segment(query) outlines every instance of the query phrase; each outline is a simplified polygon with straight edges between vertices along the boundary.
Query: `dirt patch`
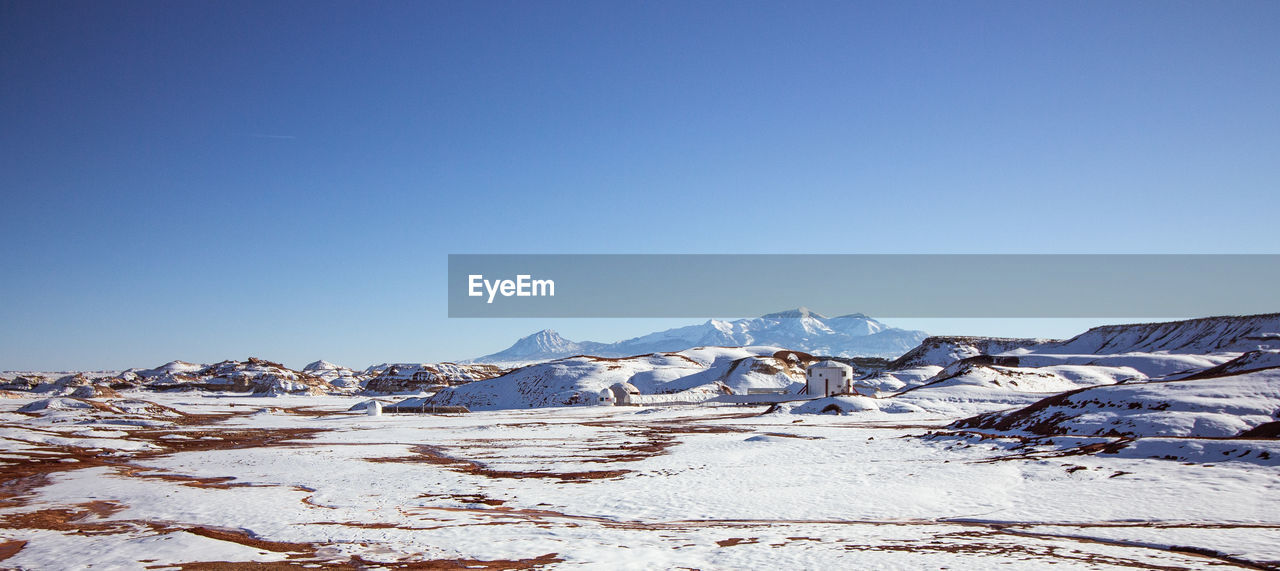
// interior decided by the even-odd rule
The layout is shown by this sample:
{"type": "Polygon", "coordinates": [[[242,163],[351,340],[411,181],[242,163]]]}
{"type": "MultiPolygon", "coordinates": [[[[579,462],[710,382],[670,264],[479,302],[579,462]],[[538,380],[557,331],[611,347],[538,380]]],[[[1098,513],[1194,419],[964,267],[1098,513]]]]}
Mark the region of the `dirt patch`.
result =
{"type": "Polygon", "coordinates": [[[19,452],[25,459],[0,462],[0,470],[4,470],[0,480],[0,508],[25,505],[27,496],[34,490],[48,484],[48,475],[65,471],[104,466],[118,467],[125,476],[167,479],[198,487],[224,488],[252,485],[244,483],[231,483],[232,478],[201,478],[170,474],[146,474],[147,469],[131,463],[136,459],[158,458],[179,452],[205,451],[286,446],[299,445],[292,440],[309,438],[322,429],[287,429],[223,430],[211,429],[207,430],[132,430],[128,439],[152,443],[159,447],[149,450],[129,451],[125,454],[115,451],[69,446],[44,446],[19,452]],[[183,439],[163,438],[175,434],[187,437],[183,439]]]}
{"type": "Polygon", "coordinates": [[[17,529],[38,529],[73,532],[80,535],[91,535],[107,533],[118,533],[136,529],[135,522],[126,520],[112,521],[92,521],[92,518],[105,518],[121,510],[125,507],[112,502],[94,501],[61,508],[51,508],[32,511],[0,515],[0,528],[17,529]]]}
{"type": "MultiPolygon", "coordinates": [[[[516,508],[503,506],[488,508],[454,507],[440,507],[425,506],[408,510],[415,513],[426,513],[436,511],[461,513],[498,520],[484,523],[472,523],[464,525],[495,525],[527,522],[537,526],[547,528],[557,526],[577,527],[587,523],[613,529],[644,530],[648,531],[657,530],[684,529],[707,527],[703,524],[692,525],[682,522],[655,522],[621,521],[599,516],[576,515],[548,509],[516,508]]],[[[442,527],[459,525],[452,522],[442,527]]]]}
{"type": "MultiPolygon", "coordinates": [[[[309,495],[302,498],[300,501],[305,505],[312,508],[325,509],[339,509],[337,508],[316,503],[315,503],[313,495],[309,495]]],[[[302,486],[294,485],[293,489],[300,492],[307,493],[314,493],[316,490],[302,486]]]]}
{"type": "Polygon", "coordinates": [[[987,557],[995,556],[1016,558],[1026,561],[1042,561],[1047,564],[1059,561],[1072,561],[1095,566],[1109,566],[1167,571],[1187,571],[1187,567],[1152,564],[1139,558],[1131,559],[1086,552],[1079,549],[1055,545],[1031,543],[1024,541],[1012,542],[1000,537],[999,531],[962,531],[934,536],[926,539],[895,541],[872,545],[849,544],[844,547],[847,551],[868,552],[903,552],[920,555],[932,552],[987,557]]]}
{"type": "Polygon", "coordinates": [[[269,487],[269,484],[256,484],[248,482],[234,482],[235,478],[230,476],[216,477],[200,477],[178,474],[155,472],[150,472],[153,468],[131,465],[117,467],[117,471],[123,476],[177,482],[190,487],[216,489],[227,489],[241,487],[269,487]]]}
{"type": "Polygon", "coordinates": [[[630,432],[626,435],[635,441],[615,444],[611,443],[591,447],[591,452],[600,455],[596,457],[581,459],[583,463],[601,463],[634,462],[665,454],[667,450],[678,443],[674,435],[652,430],[630,432]]]}
{"type": "MultiPolygon", "coordinates": [[[[11,507],[25,504],[24,497],[36,489],[48,485],[48,472],[43,473],[31,473],[5,480],[0,482],[0,507],[11,507]]],[[[65,464],[61,464],[61,469],[66,469],[65,464]]],[[[50,468],[49,472],[55,471],[50,468]]]]}
{"type": "Polygon", "coordinates": [[[0,542],[0,561],[6,560],[20,552],[27,542],[23,540],[12,540],[0,542]]]}
{"type": "MultiPolygon", "coordinates": [[[[551,553],[526,559],[506,560],[451,559],[387,562],[368,560],[353,555],[348,561],[328,561],[320,564],[323,568],[341,570],[392,569],[446,570],[462,569],[495,570],[535,569],[564,561],[557,554],[551,553]]],[[[300,562],[294,561],[272,562],[241,562],[214,561],[186,563],[173,565],[160,565],[147,567],[151,569],[164,568],[169,569],[176,568],[186,571],[226,571],[296,569],[300,567],[300,562]]]]}
{"type": "Polygon", "coordinates": [[[442,498],[469,504],[481,504],[491,506],[500,506],[506,503],[505,501],[488,497],[482,494],[423,494],[417,497],[426,499],[437,498],[442,498]]]}
{"type": "Polygon", "coordinates": [[[367,569],[371,567],[399,569],[447,570],[454,569],[507,570],[522,569],[534,569],[565,561],[555,553],[549,553],[537,557],[515,560],[442,559],[438,560],[387,563],[365,560],[357,556],[352,556],[351,563],[356,569],[367,569]]]}
{"type": "Polygon", "coordinates": [[[287,407],[280,409],[282,412],[293,415],[309,417],[322,417],[345,413],[347,411],[338,411],[330,409],[320,409],[312,407],[287,407]]]}
{"type": "Polygon", "coordinates": [[[415,445],[411,450],[415,456],[382,458],[368,458],[364,460],[374,462],[419,463],[441,466],[456,472],[498,479],[544,478],[557,479],[566,483],[581,483],[593,480],[619,478],[631,472],[630,470],[605,470],[565,472],[514,471],[492,469],[474,461],[449,456],[436,447],[425,445],[415,445]]]}
{"type": "Polygon", "coordinates": [[[769,436],[787,438],[811,440],[820,440],[824,437],[792,434],[775,432],[766,432],[762,435],[769,436]]]}
{"type": "Polygon", "coordinates": [[[249,429],[214,429],[204,430],[139,430],[131,432],[130,439],[145,440],[162,448],[158,450],[138,452],[137,457],[153,457],[182,452],[195,452],[300,445],[291,440],[305,440],[325,431],[317,428],[249,429]]]}
{"type": "Polygon", "coordinates": [[[1280,420],[1274,422],[1264,423],[1237,436],[1234,438],[1247,439],[1275,439],[1280,438],[1280,420]]]}
{"type": "Polygon", "coordinates": [[[318,546],[310,543],[300,543],[280,542],[264,540],[253,537],[246,532],[238,530],[232,530],[218,529],[201,526],[182,529],[184,531],[197,535],[221,541],[231,542],[246,546],[269,551],[284,553],[309,554],[313,556],[318,546]]]}
{"type": "MultiPolygon", "coordinates": [[[[749,432],[750,429],[741,427],[720,425],[688,424],[655,424],[650,427],[653,431],[664,434],[703,434],[726,433],[736,433],[749,432]]],[[[739,418],[747,418],[757,416],[755,413],[747,413],[736,417],[739,418]]]]}
{"type": "Polygon", "coordinates": [[[730,538],[723,540],[716,541],[716,544],[720,547],[728,547],[736,545],[751,544],[759,543],[759,538],[755,537],[749,538],[736,538],[730,538]]]}
{"type": "Polygon", "coordinates": [[[21,453],[27,456],[26,460],[6,462],[0,465],[4,472],[4,479],[0,481],[0,508],[24,505],[27,501],[26,497],[34,490],[48,484],[50,474],[66,471],[110,464],[114,461],[101,452],[88,452],[83,449],[71,447],[48,447],[38,450],[26,450],[21,453]],[[71,462],[63,460],[76,460],[71,462]]]}
{"type": "MultiPolygon", "coordinates": [[[[238,562],[216,561],[214,562],[196,562],[156,565],[151,565],[144,568],[149,569],[178,569],[186,571],[242,571],[295,570],[300,568],[299,563],[292,561],[270,562],[238,562]]],[[[326,564],[325,568],[356,569],[352,566],[331,566],[326,564]]]]}

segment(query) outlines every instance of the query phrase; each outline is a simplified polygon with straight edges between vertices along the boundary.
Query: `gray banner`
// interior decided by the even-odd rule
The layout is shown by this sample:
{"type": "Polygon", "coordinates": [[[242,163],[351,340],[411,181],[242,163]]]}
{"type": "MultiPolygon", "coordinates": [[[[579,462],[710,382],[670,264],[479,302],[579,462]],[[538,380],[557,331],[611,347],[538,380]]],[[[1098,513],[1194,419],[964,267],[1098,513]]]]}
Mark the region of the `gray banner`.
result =
{"type": "Polygon", "coordinates": [[[449,317],[751,317],[803,305],[831,315],[861,312],[878,318],[1067,317],[1163,318],[1280,312],[1280,255],[610,255],[554,254],[550,255],[454,254],[448,258],[449,317]]]}

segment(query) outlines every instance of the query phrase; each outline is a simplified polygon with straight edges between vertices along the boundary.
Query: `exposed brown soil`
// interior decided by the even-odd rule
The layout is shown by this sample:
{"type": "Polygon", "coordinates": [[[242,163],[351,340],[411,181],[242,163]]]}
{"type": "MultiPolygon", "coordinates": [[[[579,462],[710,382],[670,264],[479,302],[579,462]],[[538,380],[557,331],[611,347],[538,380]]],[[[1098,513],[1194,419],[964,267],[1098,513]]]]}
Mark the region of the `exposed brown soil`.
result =
{"type": "Polygon", "coordinates": [[[309,543],[296,543],[269,541],[256,538],[243,531],[235,530],[216,529],[202,526],[183,528],[186,532],[221,541],[226,541],[264,550],[285,553],[313,554],[319,546],[309,543]]]}
{"type": "Polygon", "coordinates": [[[245,482],[234,482],[235,478],[230,476],[218,477],[201,477],[178,474],[150,472],[153,468],[132,465],[124,465],[117,469],[121,475],[137,478],[156,479],[165,481],[178,482],[185,486],[201,488],[224,489],[243,487],[267,487],[270,485],[245,482]]]}
{"type": "Polygon", "coordinates": [[[568,483],[580,483],[598,479],[618,478],[632,471],[629,470],[605,470],[570,472],[510,471],[489,468],[475,461],[449,456],[435,447],[426,445],[414,445],[411,450],[416,456],[409,457],[365,458],[369,462],[422,463],[441,466],[456,472],[492,478],[545,478],[556,479],[568,483]]]}
{"type": "Polygon", "coordinates": [[[84,535],[104,533],[118,533],[136,529],[132,522],[125,520],[99,521],[88,521],[94,516],[102,518],[112,515],[124,507],[112,502],[94,501],[61,508],[51,508],[25,512],[12,513],[0,515],[0,528],[17,529],[41,529],[59,531],[69,531],[84,535]]]}
{"type": "Polygon", "coordinates": [[[577,527],[588,523],[614,529],[647,530],[682,529],[705,526],[682,523],[651,523],[631,521],[620,521],[604,517],[577,515],[552,510],[542,509],[502,507],[482,508],[437,507],[424,506],[410,511],[419,512],[431,512],[436,511],[462,513],[499,520],[494,522],[471,525],[487,525],[507,523],[531,523],[540,527],[568,526],[577,527]]]}
{"type": "Polygon", "coordinates": [[[1280,438],[1280,421],[1276,421],[1263,424],[1244,432],[1235,438],[1248,439],[1273,439],[1280,438]]]}
{"type": "Polygon", "coordinates": [[[282,412],[293,415],[311,417],[318,417],[331,416],[335,414],[339,414],[343,411],[335,411],[331,409],[308,407],[289,407],[280,409],[282,412]]]}
{"type": "MultiPolygon", "coordinates": [[[[437,560],[385,562],[364,559],[358,556],[352,556],[348,561],[331,561],[320,563],[306,562],[305,567],[344,570],[388,569],[446,570],[463,569],[500,570],[535,569],[564,561],[557,554],[551,553],[531,558],[514,560],[441,559],[437,560]]],[[[214,561],[152,566],[147,568],[176,568],[186,571],[223,571],[296,569],[303,566],[300,562],[295,561],[251,563],[243,562],[214,561]]]]}
{"type": "Polygon", "coordinates": [[[762,435],[769,436],[779,437],[786,438],[801,439],[812,440],[819,440],[823,437],[813,436],[809,436],[793,434],[773,432],[766,432],[762,435]]]}
{"type": "Polygon", "coordinates": [[[1002,556],[1032,561],[1040,560],[1046,563],[1068,560],[1099,566],[1109,566],[1168,571],[1191,571],[1192,567],[1157,565],[1137,559],[1129,559],[1084,552],[1076,549],[1067,549],[1052,545],[1029,544],[1025,542],[1015,542],[1001,541],[999,532],[964,531],[939,535],[927,539],[889,542],[872,545],[850,544],[843,547],[849,551],[905,552],[919,555],[932,552],[969,555],[981,557],[1002,556]]]}
{"type": "Polygon", "coordinates": [[[723,540],[716,541],[716,544],[721,547],[727,547],[744,544],[754,544],[759,542],[759,538],[755,537],[749,538],[730,538],[723,540]]]}
{"type": "Polygon", "coordinates": [[[480,504],[491,506],[500,506],[506,503],[504,500],[490,498],[482,494],[421,494],[418,498],[444,498],[465,503],[480,504]]]}
{"type": "Polygon", "coordinates": [[[22,540],[9,540],[7,541],[0,542],[0,561],[6,560],[20,552],[27,542],[22,540]]]}
{"type": "Polygon", "coordinates": [[[443,559],[439,560],[386,563],[373,561],[367,561],[357,556],[353,556],[351,563],[358,569],[366,569],[372,566],[395,569],[412,569],[435,570],[466,569],[501,570],[534,569],[565,561],[555,553],[550,553],[528,559],[510,560],[443,559]]]}
{"type": "Polygon", "coordinates": [[[22,461],[0,463],[4,473],[0,482],[0,508],[24,505],[28,494],[34,490],[47,484],[49,474],[70,470],[99,466],[111,463],[111,460],[101,453],[87,452],[82,449],[70,447],[46,447],[42,449],[24,451],[28,458],[22,461]],[[72,459],[78,462],[63,462],[64,459],[72,459]]]}
{"type": "MultiPolygon", "coordinates": [[[[297,562],[291,561],[269,562],[240,562],[215,561],[211,562],[194,562],[146,566],[146,569],[175,569],[195,571],[269,571],[290,569],[295,570],[302,566],[297,562]]],[[[326,565],[322,568],[344,568],[326,565]]],[[[345,567],[351,569],[356,567],[345,567]]]]}
{"type": "Polygon", "coordinates": [[[132,430],[130,439],[149,441],[161,448],[130,452],[131,456],[117,456],[113,452],[68,446],[44,446],[24,451],[25,460],[0,462],[3,473],[0,480],[0,508],[23,505],[31,491],[48,484],[48,474],[101,466],[116,466],[127,476],[165,479],[199,487],[235,487],[251,484],[231,483],[232,478],[200,478],[180,475],[147,473],[148,469],[132,464],[132,460],[161,457],[178,452],[203,451],[294,445],[291,440],[310,437],[320,429],[268,429],[223,431],[213,429],[192,431],[174,430],[132,430]],[[166,439],[161,437],[171,434],[182,434],[193,439],[166,439]],[[218,439],[203,440],[203,436],[212,436],[218,439]]]}
{"type": "Polygon", "coordinates": [[[283,446],[296,444],[287,441],[305,439],[322,432],[324,429],[302,428],[255,429],[221,429],[214,428],[205,430],[136,430],[131,432],[130,439],[145,440],[161,447],[159,451],[145,451],[137,453],[138,457],[153,457],[182,452],[195,452],[283,446]],[[187,437],[180,439],[164,437],[175,435],[187,437]]]}

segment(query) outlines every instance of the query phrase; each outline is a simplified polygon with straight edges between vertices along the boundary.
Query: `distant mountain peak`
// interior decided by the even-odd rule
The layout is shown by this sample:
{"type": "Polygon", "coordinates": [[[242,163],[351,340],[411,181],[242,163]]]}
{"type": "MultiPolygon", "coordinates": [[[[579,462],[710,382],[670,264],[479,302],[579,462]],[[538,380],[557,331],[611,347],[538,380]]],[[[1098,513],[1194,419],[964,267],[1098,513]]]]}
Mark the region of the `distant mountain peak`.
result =
{"type": "Polygon", "coordinates": [[[306,371],[327,371],[345,368],[324,360],[318,360],[308,364],[301,370],[306,371]]]}
{"type": "Polygon", "coordinates": [[[568,341],[553,329],[544,329],[520,339],[523,341],[535,341],[541,343],[559,343],[557,342],[568,341]]]}
{"type": "Polygon", "coordinates": [[[503,352],[514,358],[541,358],[536,355],[551,354],[572,353],[577,351],[579,345],[559,335],[553,329],[544,329],[517,340],[509,349],[503,352]]]}
{"type": "Polygon", "coordinates": [[[773,313],[767,314],[761,317],[763,319],[788,319],[807,318],[828,319],[824,315],[817,313],[806,307],[801,306],[794,309],[773,313]]]}
{"type": "Polygon", "coordinates": [[[661,352],[673,352],[703,346],[737,347],[753,345],[767,345],[831,356],[869,356],[896,357],[911,349],[928,335],[923,332],[893,328],[862,314],[853,314],[835,318],[828,318],[804,306],[795,309],[768,314],[758,318],[725,321],[712,319],[700,324],[665,330],[613,343],[603,343],[588,341],[576,342],[566,339],[548,328],[522,338],[505,350],[471,360],[479,363],[524,362],[552,359],[582,354],[614,358],[661,352]]]}

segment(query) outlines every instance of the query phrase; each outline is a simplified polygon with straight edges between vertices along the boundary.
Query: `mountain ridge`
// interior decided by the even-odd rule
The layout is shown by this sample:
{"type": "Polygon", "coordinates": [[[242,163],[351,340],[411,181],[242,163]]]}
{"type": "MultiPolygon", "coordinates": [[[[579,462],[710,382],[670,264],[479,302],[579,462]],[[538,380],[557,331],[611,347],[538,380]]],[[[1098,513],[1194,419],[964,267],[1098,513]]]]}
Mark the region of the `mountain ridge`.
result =
{"type": "Polygon", "coordinates": [[[506,363],[539,361],[582,355],[605,357],[623,357],[662,352],[674,352],[697,347],[715,346],[736,347],[755,345],[780,346],[811,353],[845,357],[866,356],[893,358],[909,351],[928,336],[925,332],[892,327],[860,313],[828,317],[804,307],[731,321],[710,319],[703,323],[669,329],[611,343],[569,340],[552,330],[545,329],[521,338],[507,349],[465,361],[475,363],[506,363]]]}

